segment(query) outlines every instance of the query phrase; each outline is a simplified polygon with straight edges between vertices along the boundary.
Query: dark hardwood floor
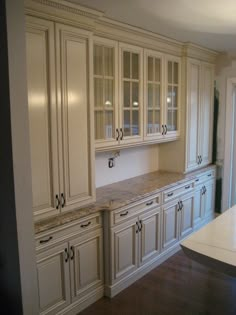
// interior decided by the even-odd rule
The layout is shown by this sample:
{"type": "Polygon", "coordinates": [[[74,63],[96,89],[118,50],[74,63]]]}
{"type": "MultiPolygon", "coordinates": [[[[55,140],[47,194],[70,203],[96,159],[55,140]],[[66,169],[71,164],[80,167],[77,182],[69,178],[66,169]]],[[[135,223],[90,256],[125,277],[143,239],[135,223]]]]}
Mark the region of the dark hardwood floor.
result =
{"type": "Polygon", "coordinates": [[[98,301],[79,314],[83,315],[155,315],[236,315],[236,279],[214,271],[207,268],[187,258],[183,252],[179,252],[132,285],[123,291],[112,299],[104,298],[98,301]]]}

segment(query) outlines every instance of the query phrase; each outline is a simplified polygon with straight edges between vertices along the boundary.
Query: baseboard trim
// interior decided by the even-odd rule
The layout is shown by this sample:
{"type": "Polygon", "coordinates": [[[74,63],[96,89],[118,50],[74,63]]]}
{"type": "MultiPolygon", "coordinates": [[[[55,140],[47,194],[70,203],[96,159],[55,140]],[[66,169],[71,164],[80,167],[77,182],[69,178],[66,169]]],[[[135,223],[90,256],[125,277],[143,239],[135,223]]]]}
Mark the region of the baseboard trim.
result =
{"type": "Polygon", "coordinates": [[[105,296],[112,298],[126,288],[142,277],[156,267],[162,263],[182,248],[180,246],[178,242],[177,244],[166,250],[157,257],[145,265],[139,268],[125,278],[124,278],[120,281],[112,285],[105,285],[105,296]]]}

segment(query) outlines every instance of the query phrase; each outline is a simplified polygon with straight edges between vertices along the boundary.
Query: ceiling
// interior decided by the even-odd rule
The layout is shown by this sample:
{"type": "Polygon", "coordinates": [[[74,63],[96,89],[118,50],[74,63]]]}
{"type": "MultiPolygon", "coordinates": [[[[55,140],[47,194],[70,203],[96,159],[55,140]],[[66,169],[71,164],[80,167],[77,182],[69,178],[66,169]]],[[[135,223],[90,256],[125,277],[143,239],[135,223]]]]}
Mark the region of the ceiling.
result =
{"type": "Polygon", "coordinates": [[[189,41],[218,51],[222,51],[236,53],[236,0],[69,0],[72,2],[87,6],[104,12],[106,17],[112,18],[118,21],[124,22],[165,36],[185,42],[189,41]]]}

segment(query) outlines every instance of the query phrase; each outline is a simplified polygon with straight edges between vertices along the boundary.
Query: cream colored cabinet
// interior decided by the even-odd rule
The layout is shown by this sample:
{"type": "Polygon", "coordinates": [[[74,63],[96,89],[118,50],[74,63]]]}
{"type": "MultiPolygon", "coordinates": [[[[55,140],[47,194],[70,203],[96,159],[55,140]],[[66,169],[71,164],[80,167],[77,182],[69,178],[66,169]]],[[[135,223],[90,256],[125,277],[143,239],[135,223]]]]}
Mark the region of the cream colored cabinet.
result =
{"type": "Polygon", "coordinates": [[[37,219],[57,214],[62,211],[70,210],[94,201],[95,191],[93,180],[93,170],[94,154],[92,149],[93,139],[93,120],[90,120],[91,111],[89,90],[90,86],[90,70],[88,66],[91,56],[89,47],[90,39],[90,33],[65,25],[55,24],[46,20],[31,17],[27,17],[27,29],[26,33],[27,53],[28,97],[30,133],[33,203],[33,211],[37,219]]]}
{"type": "Polygon", "coordinates": [[[194,196],[192,192],[191,194],[185,195],[178,199],[176,199],[168,203],[163,206],[163,217],[162,246],[164,250],[176,244],[179,240],[183,238],[189,234],[193,231],[194,205],[194,196]]]}
{"type": "Polygon", "coordinates": [[[213,109],[213,87],[214,69],[213,65],[191,59],[187,59],[187,109],[186,144],[186,170],[188,171],[210,164],[211,160],[211,147],[212,131],[213,109]]]}
{"type": "Polygon", "coordinates": [[[88,220],[88,222],[81,223],[78,223],[78,227],[74,226],[72,230],[65,230],[63,236],[61,231],[52,233],[45,236],[38,240],[37,253],[37,265],[39,296],[39,304],[40,314],[55,315],[64,310],[63,314],[69,312],[76,314],[85,307],[103,295],[103,249],[102,228],[93,228],[94,219],[88,220]],[[81,231],[81,227],[86,230],[89,221],[92,228],[85,232],[81,231]],[[79,230],[82,235],[75,236],[79,230]]]}

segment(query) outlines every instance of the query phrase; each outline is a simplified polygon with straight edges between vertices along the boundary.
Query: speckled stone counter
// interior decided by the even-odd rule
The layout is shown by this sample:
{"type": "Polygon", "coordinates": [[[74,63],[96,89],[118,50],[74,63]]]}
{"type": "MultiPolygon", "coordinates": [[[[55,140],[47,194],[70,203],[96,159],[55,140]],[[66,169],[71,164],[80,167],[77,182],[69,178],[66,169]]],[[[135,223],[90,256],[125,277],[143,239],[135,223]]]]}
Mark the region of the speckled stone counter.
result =
{"type": "Polygon", "coordinates": [[[35,223],[35,233],[37,234],[82,218],[94,213],[105,210],[110,211],[125,206],[161,191],[175,185],[183,183],[191,179],[193,179],[199,174],[206,170],[214,168],[214,166],[210,166],[198,171],[186,174],[176,173],[172,172],[158,171],[146,174],[112,184],[98,188],[96,192],[96,203],[90,205],[85,207],[56,216],[51,218],[45,219],[35,223]]]}

